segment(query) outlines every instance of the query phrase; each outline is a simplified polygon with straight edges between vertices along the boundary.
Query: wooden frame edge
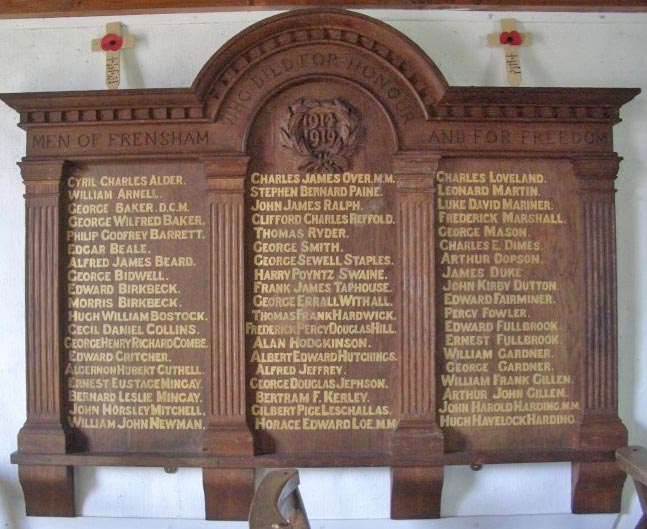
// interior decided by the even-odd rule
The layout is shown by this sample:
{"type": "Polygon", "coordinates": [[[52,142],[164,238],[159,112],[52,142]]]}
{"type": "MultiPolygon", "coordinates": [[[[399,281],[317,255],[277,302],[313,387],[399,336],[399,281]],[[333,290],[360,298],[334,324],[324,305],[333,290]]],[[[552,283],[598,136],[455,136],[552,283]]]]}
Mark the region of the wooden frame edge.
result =
{"type": "MultiPolygon", "coordinates": [[[[78,16],[126,15],[239,10],[273,10],[322,5],[315,0],[250,0],[246,2],[239,0],[119,0],[112,2],[105,0],[95,0],[66,2],[62,0],[31,0],[18,2],[13,0],[0,7],[0,19],[27,18],[48,18],[78,16]]],[[[380,2],[373,0],[330,0],[326,5],[355,9],[361,8],[386,9],[463,9],[493,11],[560,11],[583,12],[647,12],[647,0],[604,0],[600,3],[589,0],[491,0],[482,3],[474,0],[456,0],[449,2],[438,0],[387,0],[380,2]]]]}

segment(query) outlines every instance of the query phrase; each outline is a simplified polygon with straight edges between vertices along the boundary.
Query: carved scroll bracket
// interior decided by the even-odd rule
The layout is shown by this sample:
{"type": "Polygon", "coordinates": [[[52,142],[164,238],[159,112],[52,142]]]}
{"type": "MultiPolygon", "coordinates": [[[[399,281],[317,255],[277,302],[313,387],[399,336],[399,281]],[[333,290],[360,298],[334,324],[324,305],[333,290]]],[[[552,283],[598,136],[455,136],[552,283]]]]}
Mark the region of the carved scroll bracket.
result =
{"type": "Polygon", "coordinates": [[[611,462],[572,463],[572,509],[574,513],[618,512],[624,476],[612,460],[614,450],[627,444],[627,430],[618,417],[617,386],[617,304],[616,297],[615,180],[621,158],[612,156],[580,158],[573,160],[572,164],[580,195],[581,251],[583,258],[583,292],[586,307],[584,353],[581,361],[583,414],[577,444],[581,450],[610,452],[611,462]]]}
{"type": "MultiPolygon", "coordinates": [[[[443,452],[443,436],[436,419],[435,300],[434,216],[435,178],[440,156],[424,152],[401,152],[394,159],[394,171],[396,175],[398,203],[397,217],[400,264],[400,401],[400,421],[392,440],[392,452],[400,457],[427,455],[443,452]]],[[[417,468],[394,468],[392,472],[392,500],[391,512],[393,518],[439,518],[443,476],[443,467],[417,468]]]]}

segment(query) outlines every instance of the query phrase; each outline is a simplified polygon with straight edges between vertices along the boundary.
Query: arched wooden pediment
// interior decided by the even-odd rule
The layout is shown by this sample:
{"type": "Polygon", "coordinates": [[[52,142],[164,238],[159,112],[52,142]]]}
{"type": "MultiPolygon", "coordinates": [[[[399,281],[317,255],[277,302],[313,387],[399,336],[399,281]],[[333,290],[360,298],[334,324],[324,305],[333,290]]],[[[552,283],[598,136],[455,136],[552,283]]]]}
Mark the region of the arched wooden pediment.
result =
{"type": "Polygon", "coordinates": [[[314,9],[288,12],[254,25],[233,38],[207,62],[197,77],[192,87],[199,99],[205,103],[209,119],[229,125],[233,134],[238,134],[243,142],[245,131],[264,102],[286,87],[318,78],[326,78],[356,85],[368,92],[388,113],[397,131],[413,121],[428,119],[432,108],[443,96],[448,86],[441,72],[416,44],[396,30],[379,21],[358,14],[335,9],[314,9]]]}

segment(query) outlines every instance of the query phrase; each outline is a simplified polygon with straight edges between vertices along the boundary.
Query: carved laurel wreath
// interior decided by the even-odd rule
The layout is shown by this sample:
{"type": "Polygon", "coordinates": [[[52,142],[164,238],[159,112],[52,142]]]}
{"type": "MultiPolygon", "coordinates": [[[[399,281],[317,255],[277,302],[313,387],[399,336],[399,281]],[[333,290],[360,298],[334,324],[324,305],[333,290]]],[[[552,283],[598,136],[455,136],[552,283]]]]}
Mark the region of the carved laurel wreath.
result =
{"type": "Polygon", "coordinates": [[[359,113],[349,104],[337,98],[329,100],[302,99],[290,105],[287,128],[281,128],[280,133],[282,145],[302,158],[303,162],[299,167],[300,171],[320,172],[325,171],[345,171],[349,166],[350,162],[349,158],[356,149],[360,131],[360,122],[359,113]],[[323,146],[315,146],[309,140],[306,134],[305,119],[307,114],[316,110],[324,111],[334,114],[336,121],[334,141],[323,146]]]}

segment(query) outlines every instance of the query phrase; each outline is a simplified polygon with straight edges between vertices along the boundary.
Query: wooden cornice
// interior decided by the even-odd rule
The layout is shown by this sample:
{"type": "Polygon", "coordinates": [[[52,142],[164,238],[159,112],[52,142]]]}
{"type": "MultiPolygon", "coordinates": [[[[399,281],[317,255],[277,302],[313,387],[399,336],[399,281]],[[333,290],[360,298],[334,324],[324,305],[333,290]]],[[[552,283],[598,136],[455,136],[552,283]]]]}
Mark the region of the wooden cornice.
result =
{"type": "MultiPolygon", "coordinates": [[[[319,6],[323,3],[316,0],[74,0],[5,0],[0,3],[0,18],[58,17],[75,16],[118,15],[175,12],[200,12],[238,9],[243,10],[278,9],[314,6],[319,6]]],[[[482,2],[475,0],[454,0],[450,2],[441,0],[328,0],[325,5],[352,8],[428,9],[516,10],[541,11],[572,11],[579,12],[592,11],[647,12],[647,0],[603,0],[596,2],[589,0],[489,0],[482,2]]]]}
{"type": "MultiPolygon", "coordinates": [[[[630,88],[605,89],[601,88],[519,88],[477,87],[449,87],[443,98],[432,110],[431,119],[480,120],[575,122],[608,122],[615,123],[619,121],[619,108],[637,95],[641,90],[630,88]]],[[[20,113],[20,126],[24,127],[36,125],[69,125],[87,123],[184,122],[209,122],[204,104],[190,88],[175,89],[107,91],[44,93],[0,94],[0,99],[20,113]]]]}
{"type": "Polygon", "coordinates": [[[24,94],[1,94],[0,99],[20,114],[20,126],[39,124],[63,124],[157,121],[155,122],[176,121],[204,121],[204,106],[190,89],[134,89],[115,91],[53,92],[24,94]],[[97,95],[101,95],[101,103],[97,104],[97,95]]]}

